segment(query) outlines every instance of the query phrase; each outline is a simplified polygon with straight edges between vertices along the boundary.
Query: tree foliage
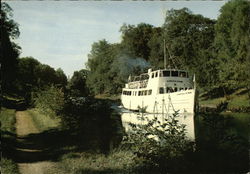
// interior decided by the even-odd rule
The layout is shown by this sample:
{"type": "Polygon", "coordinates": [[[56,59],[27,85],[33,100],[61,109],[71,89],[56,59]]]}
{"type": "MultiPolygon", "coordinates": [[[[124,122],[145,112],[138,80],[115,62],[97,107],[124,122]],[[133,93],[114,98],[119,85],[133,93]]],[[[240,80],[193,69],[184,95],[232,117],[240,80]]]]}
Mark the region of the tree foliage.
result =
{"type": "Polygon", "coordinates": [[[231,89],[236,87],[245,86],[249,86],[249,70],[250,58],[249,54],[250,36],[250,2],[241,0],[237,1],[235,0],[227,3],[221,8],[221,13],[215,26],[215,32],[216,36],[214,41],[215,53],[218,59],[219,63],[219,85],[231,89]]]}
{"type": "Polygon", "coordinates": [[[150,55],[150,49],[148,45],[148,43],[151,38],[153,34],[154,27],[152,25],[143,23],[141,23],[136,26],[134,25],[128,25],[124,24],[121,28],[120,31],[122,35],[122,40],[121,44],[122,50],[123,51],[129,56],[140,57],[138,58],[143,58],[146,60],[148,60],[150,55]]]}
{"type": "Polygon", "coordinates": [[[234,89],[238,87],[246,87],[250,86],[249,76],[250,54],[249,24],[250,18],[249,12],[250,10],[248,1],[241,0],[237,1],[230,1],[221,8],[221,13],[217,21],[193,13],[186,8],[175,10],[174,9],[167,11],[165,21],[162,27],[155,27],[149,24],[142,23],[135,25],[124,24],[120,30],[122,39],[120,43],[116,44],[110,44],[104,41],[94,43],[87,64],[90,70],[90,78],[87,80],[95,94],[104,93],[118,93],[126,81],[129,74],[142,73],[136,68],[132,68],[131,59],[136,59],[140,58],[149,63],[149,67],[156,69],[160,68],[164,68],[163,61],[164,46],[163,41],[166,40],[167,64],[169,67],[189,70],[191,74],[195,74],[198,86],[207,90],[217,88],[234,89]],[[127,73],[122,73],[127,65],[131,66],[126,69],[127,73]]]}
{"type": "Polygon", "coordinates": [[[187,69],[192,72],[196,74],[197,80],[200,86],[207,86],[210,82],[208,77],[213,75],[215,70],[213,69],[214,59],[212,56],[212,45],[214,38],[214,27],[215,21],[204,17],[200,15],[195,15],[190,11],[186,8],[178,10],[172,10],[168,11],[163,27],[164,33],[164,37],[166,40],[168,50],[173,58],[168,55],[168,64],[173,66],[174,63],[177,67],[187,69]]]}
{"type": "Polygon", "coordinates": [[[60,69],[56,70],[48,65],[42,64],[37,60],[32,57],[26,57],[22,58],[18,58],[18,66],[16,78],[15,83],[16,88],[15,93],[19,95],[20,96],[25,98],[27,103],[31,105],[31,100],[32,94],[33,92],[37,92],[41,90],[43,90],[52,85],[54,85],[63,89],[63,91],[66,87],[67,83],[67,78],[63,71],[60,69]]]}
{"type": "Polygon", "coordinates": [[[90,54],[88,56],[88,61],[86,65],[90,71],[90,73],[87,79],[87,84],[94,94],[107,93],[111,93],[113,86],[113,78],[115,74],[111,73],[110,74],[111,68],[111,66],[110,66],[113,62],[116,56],[116,52],[117,46],[109,43],[105,40],[100,40],[102,41],[96,42],[92,45],[92,49],[90,54]]]}
{"type": "Polygon", "coordinates": [[[142,116],[142,120],[146,120],[146,124],[132,125],[132,130],[128,134],[124,141],[122,142],[125,147],[129,145],[131,150],[138,156],[139,160],[142,160],[145,164],[152,172],[150,173],[167,173],[171,172],[176,173],[181,173],[190,169],[191,161],[185,160],[187,153],[193,153],[194,149],[193,143],[187,138],[185,132],[186,132],[185,125],[179,124],[178,120],[179,114],[177,112],[167,118],[165,118],[163,123],[159,121],[156,117],[152,119],[148,119],[147,116],[142,116]]]}
{"type": "Polygon", "coordinates": [[[68,85],[67,86],[68,89],[71,94],[70,94],[71,96],[80,97],[84,97],[89,95],[89,88],[88,90],[86,82],[89,72],[90,71],[86,70],[83,69],[79,71],[75,71],[73,75],[69,81],[68,85]]]}
{"type": "Polygon", "coordinates": [[[42,91],[36,92],[36,96],[32,99],[34,99],[35,107],[41,112],[52,117],[54,117],[62,113],[65,103],[64,98],[64,94],[62,90],[54,86],[51,86],[42,91]]]}
{"type": "Polygon", "coordinates": [[[12,39],[18,38],[19,34],[20,34],[19,31],[18,24],[12,19],[12,15],[13,16],[11,7],[6,3],[5,2],[1,2],[1,8],[0,12],[1,16],[0,21],[0,31],[1,35],[0,48],[0,53],[1,73],[1,87],[4,92],[8,92],[12,90],[14,85],[15,77],[16,79],[17,61],[17,56],[18,58],[20,52],[20,48],[17,44],[12,41],[12,39]]]}

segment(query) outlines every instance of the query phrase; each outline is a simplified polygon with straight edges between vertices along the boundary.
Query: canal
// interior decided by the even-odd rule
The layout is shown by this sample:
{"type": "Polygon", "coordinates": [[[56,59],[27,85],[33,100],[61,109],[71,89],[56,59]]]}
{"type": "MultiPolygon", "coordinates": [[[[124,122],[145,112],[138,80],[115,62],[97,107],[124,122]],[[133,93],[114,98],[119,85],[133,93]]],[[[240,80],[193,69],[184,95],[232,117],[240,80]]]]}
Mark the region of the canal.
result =
{"type": "MultiPolygon", "coordinates": [[[[196,171],[227,173],[228,172],[232,173],[236,172],[244,172],[249,170],[249,151],[250,119],[250,113],[200,113],[195,115],[186,114],[178,115],[176,119],[179,125],[181,124],[185,125],[186,135],[187,139],[188,139],[195,144],[195,152],[191,153],[189,157],[195,167],[196,171]]],[[[121,119],[124,130],[128,133],[133,130],[131,125],[147,125],[149,121],[155,119],[157,123],[162,124],[170,117],[170,115],[164,114],[150,114],[125,111],[121,113],[121,119]]]]}

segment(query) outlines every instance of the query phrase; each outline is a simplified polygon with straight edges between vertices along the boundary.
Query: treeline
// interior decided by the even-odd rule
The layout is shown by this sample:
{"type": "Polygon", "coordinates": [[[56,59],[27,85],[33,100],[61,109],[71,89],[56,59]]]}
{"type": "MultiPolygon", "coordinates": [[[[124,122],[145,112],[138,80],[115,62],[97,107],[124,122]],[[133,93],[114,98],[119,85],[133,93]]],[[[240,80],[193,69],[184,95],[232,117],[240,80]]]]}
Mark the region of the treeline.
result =
{"type": "Polygon", "coordinates": [[[1,5],[1,38],[3,38],[1,41],[1,91],[0,102],[3,107],[18,109],[34,108],[41,113],[52,118],[59,117],[61,121],[61,128],[65,130],[69,130],[68,136],[70,140],[78,143],[80,148],[99,149],[106,152],[109,148],[108,142],[115,131],[111,118],[113,114],[110,106],[110,102],[94,99],[87,85],[87,81],[89,74],[88,70],[75,71],[72,77],[69,80],[60,68],[56,70],[48,65],[43,64],[34,58],[30,57],[19,58],[19,55],[22,49],[11,39],[19,37],[19,31],[18,24],[12,20],[12,10],[8,4],[4,2],[1,5]]]}
{"type": "Polygon", "coordinates": [[[18,38],[20,34],[18,25],[12,18],[13,15],[11,7],[7,3],[3,2],[1,5],[1,58],[1,95],[2,93],[1,99],[7,96],[8,97],[21,98],[25,100],[28,106],[32,106],[34,102],[33,98],[37,97],[40,91],[48,90],[52,86],[63,91],[63,93],[67,92],[75,96],[87,96],[88,94],[85,83],[87,76],[87,70],[75,71],[71,79],[68,80],[62,69],[56,69],[56,70],[48,65],[40,63],[39,61],[32,57],[26,57],[20,58],[19,55],[21,51],[21,47],[12,40],[18,38]]]}
{"type": "MultiPolygon", "coordinates": [[[[240,0],[236,1],[229,1],[220,10],[221,14],[216,21],[202,16],[194,14],[186,8],[175,10],[174,9],[167,11],[164,24],[160,27],[155,27],[149,24],[143,23],[136,25],[123,24],[120,29],[122,39],[120,43],[108,43],[105,39],[97,42],[93,43],[91,51],[88,56],[88,60],[86,66],[89,71],[85,70],[76,73],[71,80],[82,79],[83,88],[75,87],[76,91],[72,93],[81,93],[85,96],[90,93],[94,95],[101,94],[119,94],[127,79],[130,74],[138,74],[145,71],[149,67],[155,69],[164,67],[163,63],[164,51],[163,40],[166,40],[168,66],[189,70],[191,74],[195,74],[198,86],[204,90],[218,89],[224,95],[237,88],[244,87],[249,88],[250,84],[249,75],[250,56],[249,19],[250,3],[247,1],[240,0]]],[[[11,9],[6,3],[1,3],[1,43],[1,64],[1,85],[2,91],[11,91],[8,93],[16,93],[25,97],[32,91],[52,84],[64,88],[67,83],[67,78],[61,69],[55,70],[47,65],[43,65],[36,60],[31,58],[18,59],[21,49],[17,44],[11,41],[19,36],[18,24],[11,19],[12,14],[11,9]]]]}
{"type": "Polygon", "coordinates": [[[166,40],[168,66],[188,69],[191,73],[196,75],[196,79],[199,87],[205,90],[217,89],[225,95],[230,91],[240,87],[245,87],[249,88],[250,84],[249,76],[250,72],[250,45],[249,31],[250,19],[249,13],[250,9],[250,5],[249,1],[239,0],[234,0],[226,3],[220,10],[221,13],[216,21],[202,16],[194,14],[186,8],[178,10],[169,10],[166,15],[164,24],[160,27],[155,27],[149,24],[142,23],[137,25],[124,24],[120,30],[122,39],[120,43],[111,44],[104,40],[96,42],[92,45],[92,49],[88,57],[87,68],[91,71],[90,76],[87,80],[88,85],[94,94],[100,94],[105,93],[110,94],[122,92],[120,91],[126,81],[129,74],[137,74],[149,67],[156,69],[164,67],[163,63],[164,51],[163,41],[166,40]]]}

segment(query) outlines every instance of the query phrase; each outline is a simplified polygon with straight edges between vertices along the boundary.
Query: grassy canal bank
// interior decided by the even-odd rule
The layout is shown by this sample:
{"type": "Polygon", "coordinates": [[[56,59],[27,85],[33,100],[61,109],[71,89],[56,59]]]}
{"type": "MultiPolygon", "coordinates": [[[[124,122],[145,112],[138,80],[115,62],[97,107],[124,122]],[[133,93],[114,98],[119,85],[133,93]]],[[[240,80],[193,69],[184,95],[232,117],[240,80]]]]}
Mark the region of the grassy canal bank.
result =
{"type": "Polygon", "coordinates": [[[0,165],[1,163],[1,173],[8,174],[13,174],[13,173],[17,174],[19,173],[17,165],[10,157],[9,154],[13,152],[14,145],[15,141],[16,134],[15,125],[16,121],[15,114],[15,110],[13,109],[1,108],[0,114],[1,130],[1,147],[2,151],[1,160],[0,165]]]}
{"type": "Polygon", "coordinates": [[[200,94],[199,97],[199,105],[202,111],[210,110],[214,110],[230,112],[239,112],[250,113],[250,105],[249,92],[248,90],[244,88],[241,88],[225,96],[215,96],[213,93],[209,92],[205,92],[200,94]]]}

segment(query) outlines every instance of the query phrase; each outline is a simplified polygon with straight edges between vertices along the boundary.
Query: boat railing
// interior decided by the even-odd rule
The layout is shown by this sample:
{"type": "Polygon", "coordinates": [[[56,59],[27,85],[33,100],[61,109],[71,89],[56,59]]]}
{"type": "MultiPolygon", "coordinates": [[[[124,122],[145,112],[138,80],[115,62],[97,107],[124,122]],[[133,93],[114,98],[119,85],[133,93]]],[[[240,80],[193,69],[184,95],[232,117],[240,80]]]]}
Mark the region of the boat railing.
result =
{"type": "Polygon", "coordinates": [[[129,82],[128,84],[128,88],[131,89],[146,88],[148,83],[148,80],[139,80],[141,81],[137,81],[129,82]]]}

